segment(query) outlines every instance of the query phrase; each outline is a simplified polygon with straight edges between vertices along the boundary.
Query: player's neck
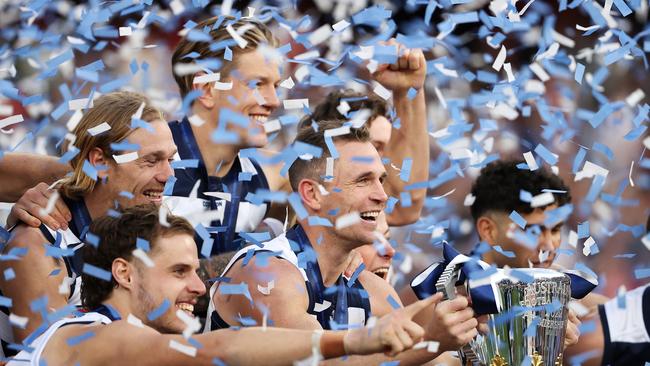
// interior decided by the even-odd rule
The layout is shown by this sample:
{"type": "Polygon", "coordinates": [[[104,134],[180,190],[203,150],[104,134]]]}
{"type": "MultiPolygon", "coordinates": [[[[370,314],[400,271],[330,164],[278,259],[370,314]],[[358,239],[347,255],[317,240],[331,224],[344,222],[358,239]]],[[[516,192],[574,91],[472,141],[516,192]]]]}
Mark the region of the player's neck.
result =
{"type": "Polygon", "coordinates": [[[83,198],[87,209],[92,221],[100,217],[105,215],[109,209],[113,207],[113,199],[108,198],[104,195],[99,192],[100,188],[96,187],[94,191],[83,198]]]}
{"type": "Polygon", "coordinates": [[[200,126],[191,125],[191,127],[207,172],[209,176],[221,177],[227,174],[234,162],[240,149],[238,145],[215,143],[212,139],[212,134],[215,128],[207,122],[200,126]]]}
{"type": "Polygon", "coordinates": [[[317,260],[319,265],[324,285],[329,287],[334,284],[347,267],[348,258],[351,254],[349,248],[341,244],[334,236],[330,235],[331,231],[324,228],[316,226],[312,228],[307,225],[307,227],[303,227],[317,256],[317,260]],[[323,238],[318,245],[318,239],[321,237],[323,238]]]}

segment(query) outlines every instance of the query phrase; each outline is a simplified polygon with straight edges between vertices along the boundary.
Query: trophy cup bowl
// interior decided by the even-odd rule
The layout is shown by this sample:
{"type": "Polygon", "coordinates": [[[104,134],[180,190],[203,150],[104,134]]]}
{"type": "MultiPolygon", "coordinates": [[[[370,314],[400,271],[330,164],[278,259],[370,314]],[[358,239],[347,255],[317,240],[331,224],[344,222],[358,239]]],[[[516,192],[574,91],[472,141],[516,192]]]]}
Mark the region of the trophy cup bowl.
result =
{"type": "Polygon", "coordinates": [[[459,352],[463,365],[482,366],[520,366],[527,357],[531,366],[561,366],[563,347],[568,319],[568,305],[571,295],[571,278],[564,274],[550,269],[516,269],[519,277],[525,277],[527,281],[517,281],[505,276],[494,284],[499,313],[489,315],[488,334],[479,335],[459,352]]]}

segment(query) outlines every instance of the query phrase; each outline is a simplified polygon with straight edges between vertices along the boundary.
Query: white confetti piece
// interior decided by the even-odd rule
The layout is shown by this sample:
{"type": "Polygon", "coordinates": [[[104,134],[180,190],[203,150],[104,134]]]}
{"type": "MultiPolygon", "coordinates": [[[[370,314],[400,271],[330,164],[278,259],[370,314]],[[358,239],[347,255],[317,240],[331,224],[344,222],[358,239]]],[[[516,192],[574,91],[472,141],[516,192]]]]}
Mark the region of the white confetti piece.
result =
{"type": "MultiPolygon", "coordinates": [[[[325,187],[320,184],[318,184],[318,188],[321,195],[326,196],[330,194],[331,193],[327,191],[325,187]]],[[[327,179],[324,181],[330,181],[333,179],[327,179]]]]}
{"type": "Polygon", "coordinates": [[[304,61],[312,60],[317,58],[320,57],[320,52],[317,50],[312,50],[298,55],[294,57],[295,60],[304,61]]]}
{"type": "Polygon", "coordinates": [[[508,82],[512,82],[516,80],[512,71],[512,68],[510,63],[505,63],[503,66],[507,76],[508,82]]]}
{"type": "Polygon", "coordinates": [[[475,196],[470,193],[469,193],[465,196],[464,201],[464,206],[472,206],[476,199],[476,196],[475,196]]]}
{"type": "Polygon", "coordinates": [[[199,115],[195,114],[190,116],[189,115],[188,119],[191,124],[198,127],[199,126],[203,125],[205,122],[199,115]]]}
{"type": "Polygon", "coordinates": [[[231,90],[233,86],[233,82],[232,81],[226,82],[218,82],[218,81],[214,83],[213,88],[213,89],[218,90],[231,90]]]}
{"type": "Polygon", "coordinates": [[[193,63],[178,63],[174,66],[173,70],[175,75],[182,76],[192,74],[200,72],[204,72],[203,67],[197,64],[193,63]]]}
{"type": "Polygon", "coordinates": [[[350,106],[347,102],[347,101],[342,100],[336,108],[339,113],[344,116],[349,112],[351,107],[350,106]]]}
{"type": "Polygon", "coordinates": [[[550,79],[550,77],[546,71],[544,69],[539,63],[533,62],[535,63],[530,64],[530,68],[533,73],[543,82],[545,82],[550,79]]]}
{"type": "Polygon", "coordinates": [[[203,84],[218,81],[220,80],[220,73],[214,73],[210,74],[206,74],[197,76],[195,76],[193,80],[193,84],[203,84]]]}
{"type": "Polygon", "coordinates": [[[145,265],[146,266],[151,268],[154,267],[154,263],[146,253],[142,249],[138,248],[132,252],[133,256],[141,260],[145,265]]]}
{"type": "Polygon", "coordinates": [[[585,239],[584,245],[583,252],[582,250],[583,255],[587,256],[591,254],[591,247],[595,245],[595,239],[594,241],[593,237],[589,236],[589,239],[588,237],[586,241],[585,239]]]}
{"type": "Polygon", "coordinates": [[[195,333],[201,329],[201,324],[198,318],[188,314],[186,311],[179,309],[176,310],[176,315],[186,326],[182,334],[184,338],[188,339],[191,335],[195,333]]]}
{"type": "Polygon", "coordinates": [[[339,136],[346,135],[350,133],[350,126],[342,126],[340,127],[334,128],[324,131],[324,137],[334,137],[339,136]]]}
{"type": "Polygon", "coordinates": [[[66,124],[66,128],[70,131],[72,132],[76,127],[80,121],[83,116],[81,110],[76,110],[72,116],[70,118],[66,124]]]}
{"type": "Polygon", "coordinates": [[[570,48],[574,48],[575,46],[575,41],[564,35],[560,33],[559,33],[552,29],[552,31],[551,29],[553,39],[559,43],[561,45],[570,48]]]}
{"type": "Polygon", "coordinates": [[[579,181],[585,178],[592,178],[596,175],[600,175],[606,178],[608,176],[609,170],[602,167],[587,160],[584,165],[582,170],[577,173],[573,181],[579,181]]]}
{"type": "Polygon", "coordinates": [[[382,99],[387,100],[391,97],[392,94],[391,91],[386,88],[382,85],[378,83],[377,83],[373,90],[373,92],[382,98],[382,99]]]}
{"type": "Polygon", "coordinates": [[[332,305],[330,301],[324,300],[323,303],[314,302],[314,311],[317,312],[321,312],[327,309],[332,305]]]}
{"type": "Polygon", "coordinates": [[[181,344],[181,343],[176,341],[172,339],[171,341],[170,339],[169,347],[179,352],[187,355],[191,357],[195,357],[197,352],[197,348],[190,346],[181,344]]]}
{"type": "Polygon", "coordinates": [[[352,212],[339,216],[336,220],[335,226],[336,230],[340,230],[358,223],[361,222],[361,218],[358,212],[354,211],[356,212],[352,212]]]}
{"type": "Polygon", "coordinates": [[[94,127],[88,129],[87,132],[92,136],[96,136],[111,129],[111,127],[108,123],[104,122],[94,127]]]}
{"type": "Polygon", "coordinates": [[[21,329],[25,329],[26,326],[29,320],[29,318],[20,316],[13,313],[12,312],[9,316],[9,321],[12,325],[21,329]]]}
{"type": "Polygon", "coordinates": [[[433,66],[440,72],[444,75],[450,77],[458,77],[458,73],[456,70],[452,69],[447,69],[444,64],[440,63],[434,63],[433,66]]]}
{"type": "Polygon", "coordinates": [[[265,99],[261,94],[258,88],[253,91],[253,96],[256,101],[257,104],[262,106],[266,104],[266,100],[265,99]]]}
{"type": "MultiPolygon", "coordinates": [[[[230,24],[226,26],[226,29],[229,34],[238,45],[239,47],[243,49],[247,46],[248,42],[240,36],[240,34],[234,30],[231,24],[230,24]]],[[[244,29],[245,26],[240,27],[244,29]]]]}
{"type": "Polygon", "coordinates": [[[645,96],[645,94],[642,89],[637,89],[629,95],[625,100],[626,104],[627,104],[632,107],[637,105],[645,96]]]}
{"type": "Polygon", "coordinates": [[[635,185],[632,179],[632,173],[634,165],[634,160],[632,160],[628,175],[629,180],[631,188],[632,187],[636,186],[635,185]]]}
{"type": "Polygon", "coordinates": [[[506,46],[501,46],[501,48],[499,52],[492,65],[492,68],[496,71],[500,71],[506,58],[507,51],[505,47],[506,46]]]}
{"type": "Polygon", "coordinates": [[[650,233],[648,233],[641,239],[642,243],[643,243],[647,250],[650,250],[650,233]]]}
{"type": "Polygon", "coordinates": [[[13,113],[14,109],[13,105],[9,104],[0,104],[0,115],[7,116],[11,115],[13,113]]]}
{"type": "Polygon", "coordinates": [[[332,27],[328,24],[324,24],[316,30],[309,35],[308,40],[311,44],[313,46],[315,46],[321,43],[326,40],[331,36],[332,32],[332,27]]]}
{"type": "Polygon", "coordinates": [[[439,342],[435,341],[424,341],[418,343],[413,346],[413,349],[425,349],[425,347],[427,351],[431,353],[437,353],[439,348],[439,342]]]}
{"type": "Polygon", "coordinates": [[[545,192],[538,195],[532,197],[532,199],[530,205],[533,208],[545,206],[550,204],[554,202],[555,200],[553,194],[550,192],[545,192]]]}
{"type": "Polygon", "coordinates": [[[544,59],[550,59],[554,58],[557,54],[558,53],[560,44],[556,42],[554,42],[546,51],[539,55],[535,58],[535,61],[540,61],[544,59]]]}
{"type": "Polygon", "coordinates": [[[279,86],[287,89],[291,89],[296,85],[291,77],[288,77],[288,78],[282,81],[279,85],[279,86]]]}
{"type": "Polygon", "coordinates": [[[434,92],[439,101],[441,105],[444,109],[447,109],[447,104],[445,99],[440,90],[437,86],[434,86],[434,92]]]}
{"type": "Polygon", "coordinates": [[[578,239],[578,235],[576,231],[570,230],[568,240],[568,244],[572,246],[573,248],[577,248],[578,239]]]}
{"type": "Polygon", "coordinates": [[[142,320],[130,313],[127,317],[127,323],[135,326],[140,328],[144,328],[144,323],[143,325],[142,320]]]}
{"type": "Polygon", "coordinates": [[[304,98],[306,99],[289,99],[283,100],[283,105],[285,109],[301,109],[305,107],[309,108],[309,99],[304,98]]]}
{"type": "Polygon", "coordinates": [[[643,143],[646,149],[650,149],[650,136],[646,137],[643,141],[643,143]]]}
{"type": "Polygon", "coordinates": [[[584,305],[579,301],[574,300],[570,300],[568,304],[569,309],[573,310],[579,318],[585,316],[590,313],[590,312],[589,308],[584,305]]]}
{"type": "Polygon", "coordinates": [[[54,190],[48,199],[48,201],[45,208],[40,208],[39,211],[40,215],[45,216],[45,215],[49,215],[53,210],[57,201],[58,200],[60,195],[58,191],[59,190],[54,190]]]}
{"type": "Polygon", "coordinates": [[[209,196],[224,200],[230,202],[231,198],[231,193],[223,192],[203,192],[203,194],[209,196]]]}
{"type": "Polygon", "coordinates": [[[307,77],[310,73],[309,67],[306,65],[302,65],[295,71],[294,75],[296,79],[299,83],[303,81],[305,77],[307,77]]]}
{"type": "Polygon", "coordinates": [[[17,114],[12,116],[4,118],[5,119],[0,120],[0,129],[3,129],[11,125],[22,122],[25,120],[21,114],[17,114]]]}
{"type": "Polygon", "coordinates": [[[274,119],[272,120],[268,120],[265,124],[264,122],[263,127],[266,133],[271,133],[277,131],[281,129],[281,124],[279,120],[278,119],[274,119]]]}
{"type": "Polygon", "coordinates": [[[122,36],[128,36],[132,35],[132,31],[131,27],[119,27],[119,35],[122,36]]]}
{"type": "Polygon", "coordinates": [[[538,169],[539,167],[536,161],[533,156],[532,152],[529,151],[529,152],[524,153],[523,155],[527,165],[528,165],[530,171],[534,171],[538,169]]]}
{"type": "Polygon", "coordinates": [[[435,200],[443,198],[448,196],[452,194],[456,191],[456,188],[455,188],[450,191],[440,196],[437,196],[431,197],[435,200]]]}
{"type": "Polygon", "coordinates": [[[374,54],[374,46],[360,46],[359,51],[353,52],[353,54],[363,60],[371,60],[374,54]]]}
{"type": "Polygon", "coordinates": [[[325,181],[327,182],[333,180],[334,172],[334,158],[330,156],[326,158],[326,177],[327,177],[325,181]]]}
{"type": "Polygon", "coordinates": [[[341,20],[333,25],[332,26],[333,30],[337,32],[340,32],[344,30],[350,26],[351,25],[348,21],[344,20],[341,20]]]}
{"type": "Polygon", "coordinates": [[[173,14],[175,15],[179,15],[181,13],[185,10],[185,7],[182,1],[180,0],[172,0],[170,4],[169,4],[173,14]]]}
{"type": "Polygon", "coordinates": [[[122,164],[134,161],[135,160],[139,158],[138,153],[136,150],[135,152],[125,153],[127,154],[116,155],[112,155],[113,158],[118,164],[122,164]]]}
{"type": "Polygon", "coordinates": [[[272,280],[268,282],[266,287],[259,285],[260,284],[257,285],[258,291],[264,295],[270,295],[271,290],[274,288],[274,280],[272,280]]]}
{"type": "Polygon", "coordinates": [[[356,111],[353,116],[349,121],[350,125],[350,127],[355,128],[359,128],[363,126],[368,120],[372,114],[372,111],[368,109],[362,109],[357,111],[356,111]]]}
{"type": "Polygon", "coordinates": [[[137,111],[132,115],[132,119],[141,119],[145,106],[145,102],[142,102],[139,107],[137,111]]]}
{"type": "Polygon", "coordinates": [[[88,98],[81,98],[79,99],[74,99],[69,101],[68,104],[69,110],[79,110],[93,107],[93,100],[88,98]]]}

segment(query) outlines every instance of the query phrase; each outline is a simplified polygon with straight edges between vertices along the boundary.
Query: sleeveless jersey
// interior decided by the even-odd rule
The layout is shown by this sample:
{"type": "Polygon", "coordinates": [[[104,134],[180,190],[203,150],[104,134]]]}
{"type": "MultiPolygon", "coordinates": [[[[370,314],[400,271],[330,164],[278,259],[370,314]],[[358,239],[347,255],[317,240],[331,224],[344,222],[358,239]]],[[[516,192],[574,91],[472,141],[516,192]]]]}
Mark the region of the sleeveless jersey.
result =
{"type": "Polygon", "coordinates": [[[75,324],[90,324],[94,323],[109,324],[113,321],[107,316],[97,312],[89,312],[78,317],[70,318],[62,318],[54,323],[42,334],[31,343],[29,349],[24,349],[10,360],[7,364],[7,366],[23,366],[27,365],[32,366],[41,366],[45,360],[41,360],[42,353],[50,340],[57,330],[64,326],[75,324]]]}
{"type": "MultiPolygon", "coordinates": [[[[254,255],[260,255],[264,253],[286,260],[293,264],[303,277],[309,299],[307,313],[315,317],[323,328],[327,330],[345,329],[365,325],[370,315],[370,302],[367,293],[358,280],[351,284],[345,277],[340,276],[335,285],[328,288],[324,285],[316,255],[304,231],[300,225],[296,225],[284,234],[263,244],[263,246],[252,245],[242,249],[236,253],[223,272],[222,277],[227,277],[227,273],[238,260],[242,259],[246,261],[254,255]]],[[[208,315],[204,331],[228,328],[229,326],[220,316],[214,306],[213,297],[218,287],[218,283],[211,285],[208,315]]]]}
{"type": "MultiPolygon", "coordinates": [[[[72,219],[69,225],[69,229],[64,231],[56,231],[44,225],[40,226],[41,233],[51,245],[62,251],[60,258],[63,262],[66,270],[65,285],[69,287],[68,292],[68,304],[77,306],[81,306],[81,277],[83,262],[80,249],[84,244],[80,238],[84,237],[91,220],[83,200],[71,200],[63,198],[72,214],[72,219]]],[[[12,325],[9,319],[11,312],[9,308],[2,306],[0,309],[0,337],[2,344],[2,351],[5,358],[15,354],[24,347],[18,344],[14,344],[12,325]]],[[[43,331],[49,324],[42,324],[37,330],[43,331]]],[[[14,281],[19,281],[19,278],[15,278],[14,281]]]]}
{"type": "Polygon", "coordinates": [[[643,366],[650,361],[650,284],[635,289],[624,294],[623,299],[615,298],[599,306],[599,313],[605,342],[602,365],[639,365],[643,366]]]}
{"type": "MultiPolygon", "coordinates": [[[[209,176],[187,117],[181,121],[168,123],[178,150],[178,157],[185,161],[195,161],[184,167],[175,169],[175,181],[171,196],[165,197],[165,203],[174,214],[187,218],[195,227],[199,224],[203,225],[213,240],[210,256],[238,250],[246,243],[237,233],[254,231],[267,213],[267,204],[255,204],[250,201],[248,195],[253,194],[259,189],[269,189],[268,182],[259,164],[253,160],[238,155],[228,173],[222,177],[209,176]]],[[[207,257],[207,252],[200,247],[198,252],[207,257]]],[[[197,240],[198,245],[203,240],[197,240]]]]}

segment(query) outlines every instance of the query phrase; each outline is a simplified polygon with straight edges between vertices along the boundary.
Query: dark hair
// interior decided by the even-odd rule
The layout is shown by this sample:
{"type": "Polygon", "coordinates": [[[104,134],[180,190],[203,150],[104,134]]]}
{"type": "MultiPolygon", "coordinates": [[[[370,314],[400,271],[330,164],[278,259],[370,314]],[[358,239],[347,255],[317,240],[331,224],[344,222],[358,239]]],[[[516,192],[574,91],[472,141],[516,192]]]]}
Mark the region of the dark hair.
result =
{"type": "MultiPolygon", "coordinates": [[[[172,69],[178,64],[183,63],[187,64],[192,63],[197,59],[204,59],[211,58],[225,61],[225,64],[218,69],[222,78],[227,77],[237,62],[237,55],[242,53],[253,52],[262,44],[267,44],[272,47],[277,47],[279,43],[277,39],[266,25],[250,18],[237,19],[231,16],[220,16],[207,19],[197,24],[192,30],[208,34],[212,40],[208,42],[202,40],[192,41],[186,36],[179,41],[172,56],[172,69]],[[236,31],[244,32],[240,35],[247,43],[243,49],[237,46],[231,48],[233,55],[233,62],[228,62],[224,60],[225,46],[215,48],[211,46],[233,39],[227,29],[229,25],[236,31]]],[[[193,88],[194,73],[179,75],[173,72],[174,77],[179,87],[180,93],[183,99],[193,88]]]]}
{"type": "Polygon", "coordinates": [[[534,209],[529,203],[520,200],[520,191],[525,190],[534,196],[543,193],[542,190],[547,189],[562,191],[567,193],[553,193],[556,205],[560,206],[571,202],[570,190],[564,183],[561,178],[542,167],[534,171],[527,169],[521,169],[516,166],[524,161],[507,160],[509,161],[496,161],[489,164],[482,169],[479,176],[474,183],[471,192],[475,199],[471,207],[471,213],[475,221],[488,211],[497,211],[509,214],[513,209],[522,214],[532,213],[534,209]]]}
{"type": "MultiPolygon", "coordinates": [[[[303,178],[308,178],[320,181],[320,175],[326,158],[331,156],[325,140],[325,131],[345,126],[347,122],[340,120],[324,120],[318,122],[318,129],[311,126],[306,126],[299,129],[294,142],[302,142],[322,149],[322,154],[320,158],[313,157],[308,160],[297,158],[288,170],[290,183],[293,191],[297,192],[299,183],[303,178]]],[[[345,134],[333,137],[333,141],[343,141],[348,142],[352,141],[361,142],[366,142],[370,141],[370,137],[368,129],[365,125],[360,128],[350,128],[350,132],[345,134]]]]}
{"type": "Polygon", "coordinates": [[[310,126],[312,120],[319,124],[320,121],[344,119],[346,117],[337,110],[342,101],[347,102],[350,107],[349,113],[365,109],[370,110],[371,114],[366,122],[370,123],[376,118],[380,116],[386,117],[389,121],[389,106],[384,100],[373,94],[368,95],[349,89],[339,91],[334,91],[328,94],[326,98],[320,103],[315,108],[311,115],[307,115],[300,121],[299,128],[310,126]]]}
{"type": "MultiPolygon", "coordinates": [[[[171,234],[186,234],[194,237],[194,230],[191,224],[183,218],[170,214],[166,216],[168,226],[161,225],[159,221],[159,210],[164,208],[160,208],[153,204],[146,204],[124,209],[118,217],[104,216],[96,220],[90,225],[89,232],[99,237],[100,241],[97,247],[87,243],[81,248],[84,262],[110,272],[114,259],[121,258],[130,261],[133,256],[133,251],[137,248],[136,243],[138,238],[148,241],[150,246],[150,253],[156,249],[156,239],[171,234]]],[[[84,307],[88,309],[95,309],[106,300],[117,285],[116,281],[112,277],[109,282],[82,272],[81,300],[84,307]]]]}

